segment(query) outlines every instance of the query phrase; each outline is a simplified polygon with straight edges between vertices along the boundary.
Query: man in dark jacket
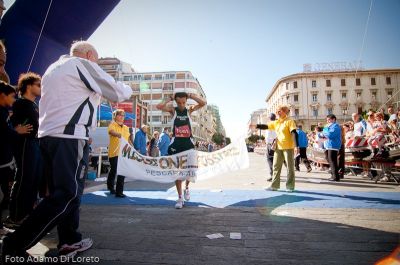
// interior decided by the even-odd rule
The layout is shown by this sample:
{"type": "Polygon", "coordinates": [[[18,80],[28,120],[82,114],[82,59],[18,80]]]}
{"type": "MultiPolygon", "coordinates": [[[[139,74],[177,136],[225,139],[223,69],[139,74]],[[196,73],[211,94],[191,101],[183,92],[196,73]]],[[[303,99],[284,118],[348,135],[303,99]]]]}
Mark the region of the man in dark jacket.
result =
{"type": "Polygon", "coordinates": [[[302,125],[298,125],[297,129],[298,143],[299,146],[295,149],[296,154],[295,159],[295,165],[296,171],[300,171],[300,160],[302,160],[305,165],[307,169],[307,172],[311,172],[312,168],[311,169],[310,163],[307,157],[308,138],[307,137],[306,133],[302,130],[302,125]]]}
{"type": "MultiPolygon", "coordinates": [[[[14,104],[16,93],[13,87],[2,81],[0,81],[0,151],[0,185],[3,196],[2,202],[0,206],[0,219],[1,221],[1,214],[2,210],[8,202],[9,196],[9,182],[14,178],[15,161],[13,155],[13,144],[18,134],[24,134],[28,133],[32,130],[32,126],[30,124],[22,125],[16,125],[15,128],[11,125],[9,118],[9,109],[14,104]]],[[[3,224],[0,222],[0,234],[4,234],[3,224]]]]}

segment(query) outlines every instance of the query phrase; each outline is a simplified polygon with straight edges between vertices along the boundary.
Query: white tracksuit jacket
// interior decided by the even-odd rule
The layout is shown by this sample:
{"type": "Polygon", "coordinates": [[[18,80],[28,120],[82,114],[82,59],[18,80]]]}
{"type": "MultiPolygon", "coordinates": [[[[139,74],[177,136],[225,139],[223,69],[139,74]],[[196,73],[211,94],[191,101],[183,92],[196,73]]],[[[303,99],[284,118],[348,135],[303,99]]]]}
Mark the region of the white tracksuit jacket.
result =
{"type": "Polygon", "coordinates": [[[46,136],[77,139],[88,139],[90,130],[96,128],[97,112],[97,108],[100,103],[101,96],[113,102],[120,102],[129,99],[132,93],[132,89],[121,82],[117,82],[108,74],[101,69],[97,64],[82,58],[64,55],[57,61],[49,66],[42,78],[42,85],[41,98],[39,104],[39,127],[38,134],[39,138],[46,136]]]}

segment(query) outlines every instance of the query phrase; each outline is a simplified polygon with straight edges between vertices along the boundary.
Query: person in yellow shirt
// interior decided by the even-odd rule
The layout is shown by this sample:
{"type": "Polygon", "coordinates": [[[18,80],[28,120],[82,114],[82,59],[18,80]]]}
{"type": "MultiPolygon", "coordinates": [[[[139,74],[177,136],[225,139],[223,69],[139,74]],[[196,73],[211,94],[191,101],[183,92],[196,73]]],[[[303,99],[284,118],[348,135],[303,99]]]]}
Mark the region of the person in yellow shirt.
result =
{"type": "Polygon", "coordinates": [[[282,166],[283,162],[286,161],[288,173],[286,185],[286,191],[293,192],[295,187],[294,155],[294,151],[298,152],[298,141],[297,136],[296,125],[294,121],[288,117],[289,112],[289,108],[286,106],[278,106],[276,113],[278,117],[278,119],[267,124],[268,130],[274,130],[277,136],[276,139],[275,149],[273,161],[273,178],[271,186],[266,189],[274,192],[280,188],[280,178],[282,166]]]}
{"type": "Polygon", "coordinates": [[[129,128],[123,124],[125,116],[125,112],[121,109],[118,109],[113,112],[113,120],[108,128],[109,139],[108,155],[111,168],[107,180],[107,187],[111,194],[115,194],[115,196],[120,198],[127,197],[123,194],[124,182],[125,177],[120,175],[117,176],[116,188],[114,190],[114,186],[117,168],[118,161],[118,157],[120,145],[120,139],[122,138],[131,143],[130,136],[129,128]]]}

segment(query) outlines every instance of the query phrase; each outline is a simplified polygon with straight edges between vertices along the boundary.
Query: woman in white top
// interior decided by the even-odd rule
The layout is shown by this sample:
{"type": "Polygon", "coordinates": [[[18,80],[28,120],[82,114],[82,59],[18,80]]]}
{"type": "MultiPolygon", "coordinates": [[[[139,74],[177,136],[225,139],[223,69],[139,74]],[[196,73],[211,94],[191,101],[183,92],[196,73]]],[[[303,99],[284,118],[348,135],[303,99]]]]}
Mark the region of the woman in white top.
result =
{"type": "Polygon", "coordinates": [[[324,142],[326,139],[321,135],[322,133],[322,127],[320,127],[316,126],[314,130],[315,130],[315,138],[314,145],[313,147],[317,148],[324,149],[324,142]]]}

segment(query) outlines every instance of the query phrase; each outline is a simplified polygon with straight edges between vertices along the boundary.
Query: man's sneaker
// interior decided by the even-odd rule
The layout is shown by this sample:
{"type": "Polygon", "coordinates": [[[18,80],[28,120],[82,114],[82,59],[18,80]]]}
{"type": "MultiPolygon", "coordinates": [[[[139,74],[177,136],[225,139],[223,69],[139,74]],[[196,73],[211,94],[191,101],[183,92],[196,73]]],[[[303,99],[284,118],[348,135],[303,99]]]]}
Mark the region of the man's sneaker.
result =
{"type": "Polygon", "coordinates": [[[64,256],[69,258],[73,258],[78,252],[82,252],[90,248],[93,244],[93,240],[91,238],[87,238],[82,240],[81,241],[70,245],[66,244],[62,245],[59,250],[59,256],[64,256]]]}
{"type": "Polygon", "coordinates": [[[190,199],[190,193],[188,188],[187,187],[184,191],[184,197],[185,201],[189,201],[190,199]]]}
{"type": "Polygon", "coordinates": [[[184,202],[182,198],[179,198],[177,201],[176,205],[175,206],[176,209],[182,209],[184,205],[184,202]]]}
{"type": "Polygon", "coordinates": [[[10,233],[14,232],[14,231],[13,229],[9,229],[9,228],[2,226],[4,227],[0,229],[0,236],[4,236],[10,233]]]}
{"type": "Polygon", "coordinates": [[[15,221],[10,218],[10,216],[7,216],[6,220],[3,223],[4,226],[10,229],[15,229],[19,227],[21,225],[22,221],[18,222],[15,221]]]}
{"type": "Polygon", "coordinates": [[[265,190],[268,191],[276,191],[279,189],[273,188],[270,186],[268,187],[266,187],[265,190]]]}

